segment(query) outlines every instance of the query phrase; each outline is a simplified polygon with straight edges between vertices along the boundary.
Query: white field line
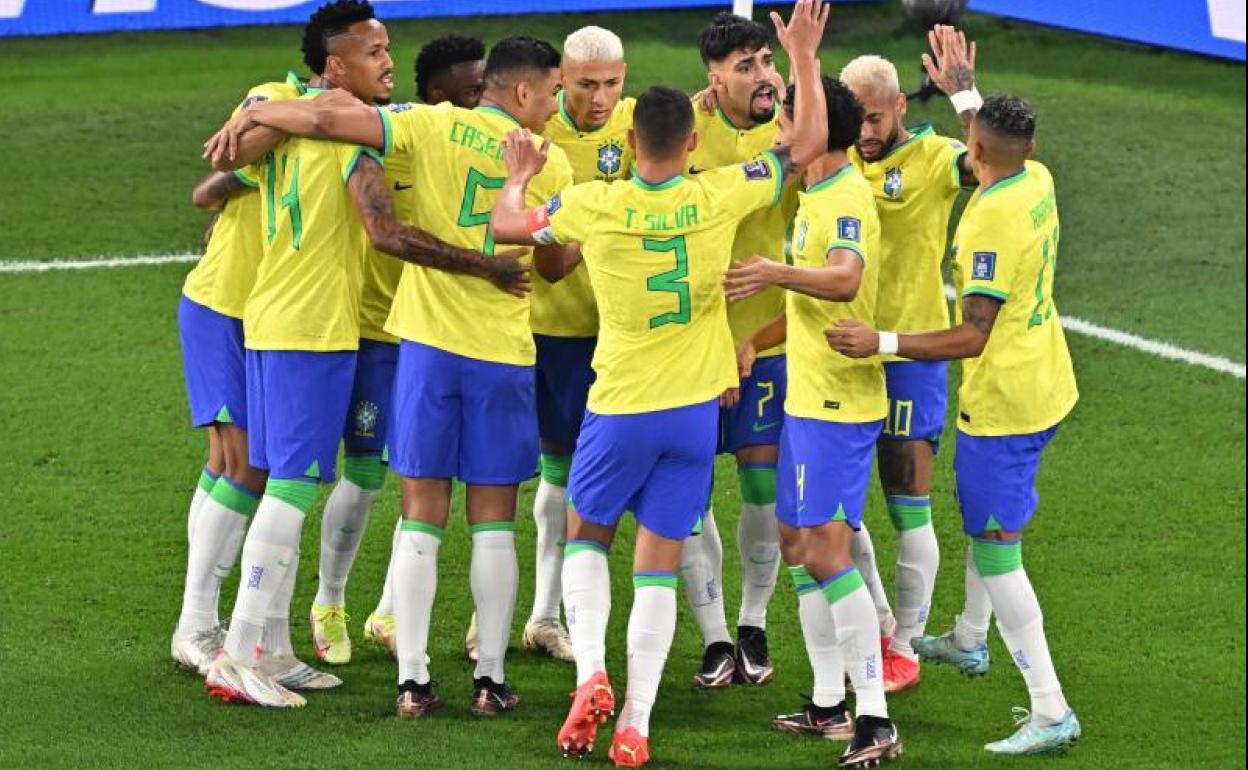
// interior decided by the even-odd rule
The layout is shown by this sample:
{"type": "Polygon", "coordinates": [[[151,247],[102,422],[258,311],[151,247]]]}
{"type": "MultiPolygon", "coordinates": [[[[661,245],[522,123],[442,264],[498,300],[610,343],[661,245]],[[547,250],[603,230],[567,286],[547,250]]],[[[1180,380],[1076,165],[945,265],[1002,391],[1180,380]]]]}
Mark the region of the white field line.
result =
{"type": "MultiPolygon", "coordinates": [[[[1107,327],[1069,315],[1062,315],[1063,327],[1069,331],[1105,341],[1164,359],[1177,361],[1227,374],[1242,380],[1246,377],[1245,365],[1223,357],[1204,353],[1107,327]]],[[[199,254],[178,254],[72,260],[26,261],[0,261],[0,273],[34,273],[64,270],[68,271],[187,263],[197,261],[199,254]]],[[[946,285],[946,293],[950,300],[955,298],[954,288],[946,285]]]]}

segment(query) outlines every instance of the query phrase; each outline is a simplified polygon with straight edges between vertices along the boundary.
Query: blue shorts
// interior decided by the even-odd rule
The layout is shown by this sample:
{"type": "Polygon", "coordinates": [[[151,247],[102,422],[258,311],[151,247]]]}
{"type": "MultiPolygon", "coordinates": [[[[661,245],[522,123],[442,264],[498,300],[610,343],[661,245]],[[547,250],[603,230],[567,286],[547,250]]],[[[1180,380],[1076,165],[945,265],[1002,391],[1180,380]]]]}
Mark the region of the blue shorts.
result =
{"type": "Polygon", "coordinates": [[[745,447],[763,445],[778,445],[785,417],[783,407],[787,391],[786,357],[782,355],[756,359],[751,375],[740,383],[740,402],[734,407],[721,409],[720,424],[719,453],[734,453],[745,447]]]}
{"type": "Polygon", "coordinates": [[[896,441],[926,440],[931,443],[934,451],[938,450],[940,439],[944,429],[947,409],[947,362],[907,361],[892,361],[884,364],[889,406],[882,439],[896,441]]]}
{"type": "Polygon", "coordinates": [[[777,470],[777,492],[776,515],[781,522],[792,528],[814,528],[835,520],[844,520],[855,532],[860,528],[871,478],[876,444],[880,437],[884,422],[846,423],[787,416],[785,429],[781,437],[777,470]]]}
{"type": "Polygon", "coordinates": [[[539,435],[542,440],[565,446],[570,449],[575,446],[585,414],[588,392],[596,377],[591,364],[597,340],[593,338],[565,338],[534,334],[536,349],[536,365],[535,369],[537,414],[539,435]]]}
{"type": "Polygon", "coordinates": [[[349,409],[342,436],[345,453],[350,456],[380,455],[384,449],[391,409],[391,401],[399,348],[398,344],[365,339],[361,339],[349,409]]]}
{"type": "Polygon", "coordinates": [[[232,422],[247,430],[247,403],[246,358],[244,350],[242,321],[219,313],[197,303],[183,295],[179,299],[178,322],[183,357],[184,373],[193,427],[204,427],[217,422],[232,422]]]}
{"type": "Polygon", "coordinates": [[[248,349],[247,356],[248,432],[249,462],[254,467],[267,470],[272,479],[314,478],[326,483],[334,481],[338,447],[349,406],[355,374],[357,355],[355,351],[322,352],[248,349]]]}
{"type": "Polygon", "coordinates": [[[400,343],[394,391],[388,458],[391,469],[408,478],[456,478],[470,485],[514,485],[533,476],[538,463],[538,436],[535,404],[533,367],[490,362],[458,355],[433,347],[405,340],[400,343]]]}
{"type": "Polygon", "coordinates": [[[567,499],[583,520],[605,526],[615,526],[625,511],[632,510],[640,525],[665,538],[683,541],[690,533],[705,510],[714,469],[718,399],[702,403],[653,412],[616,415],[587,413],[573,459],[567,499]]]}
{"type": "Polygon", "coordinates": [[[973,536],[994,528],[1014,533],[1023,530],[1032,517],[1039,501],[1035,483],[1042,453],[1057,431],[1058,425],[1038,433],[988,437],[972,436],[961,431],[957,432],[954,466],[957,498],[962,513],[964,533],[973,536]]]}

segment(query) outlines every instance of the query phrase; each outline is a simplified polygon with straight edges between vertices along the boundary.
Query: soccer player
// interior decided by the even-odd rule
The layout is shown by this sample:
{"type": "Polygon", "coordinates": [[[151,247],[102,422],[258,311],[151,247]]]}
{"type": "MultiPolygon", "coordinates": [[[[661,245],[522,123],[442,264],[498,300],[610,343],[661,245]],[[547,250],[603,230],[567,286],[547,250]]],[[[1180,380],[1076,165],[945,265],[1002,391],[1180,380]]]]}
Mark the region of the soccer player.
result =
{"type": "Polygon", "coordinates": [[[787,341],[788,394],[784,404],[787,419],[781,438],[777,503],[782,550],[799,594],[799,612],[816,682],[812,703],[800,713],[775,718],[779,728],[850,741],[838,762],[841,767],[868,767],[897,757],[903,748],[896,728],[888,717],[874,607],[852,557],[851,541],[862,520],[877,442],[883,429],[887,403],[884,373],[879,358],[856,362],[829,349],[823,333],[839,319],[873,319],[879,292],[879,220],[870,185],[849,159],[848,151],[859,138],[864,108],[845,84],[826,77],[823,81],[828,118],[827,150],[807,168],[793,233],[793,266],[758,256],[738,263],[726,273],[725,287],[730,300],[746,298],[777,285],[788,290],[785,313],[750,337],[739,353],[743,377],[758,362],[757,352],[787,341]],[[851,719],[844,700],[844,673],[847,669],[855,689],[857,718],[851,719]]]}
{"type": "Polygon", "coordinates": [[[986,631],[990,615],[996,612],[998,629],[1030,692],[1031,711],[1011,737],[985,745],[987,751],[999,754],[1024,754],[1057,750],[1075,741],[1081,734],[1080,722],[1065,700],[1045,638],[1041,608],[1022,562],[1021,537],[1039,502],[1035,482],[1042,453],[1079,398],[1072,365],[1053,297],[1054,273],[1060,232],[1054,183],[1046,166],[1029,159],[1034,150],[1035,114],[1023,100],[1002,95],[986,100],[972,121],[967,139],[968,157],[980,187],[968,203],[954,239],[955,283],[961,301],[954,328],[910,335],[879,331],[859,322],[843,321],[826,333],[831,347],[853,358],[894,353],[913,360],[964,360],[958,403],[958,429],[954,469],[965,534],[972,538],[967,557],[966,605],[953,631],[940,637],[917,637],[912,644],[924,659],[951,664],[968,674],[983,674],[989,665],[986,631]]]}
{"type": "MultiPolygon", "coordinates": [[[[785,370],[782,346],[763,352],[751,375],[740,383],[740,402],[722,410],[719,450],[735,453],[743,502],[736,535],[743,583],[735,650],[727,628],[722,595],[722,542],[709,506],[698,533],[690,538],[682,565],[686,595],[703,636],[704,657],[693,683],[702,687],[727,687],[737,678],[750,684],[769,682],[773,672],[765,633],[767,605],[774,591],[779,559],[779,538],[775,517],[775,470],[785,394],[785,370]]],[[[717,106],[713,112],[697,111],[698,146],[689,156],[689,174],[755,159],[776,143],[779,129],[777,104],[783,83],[775,68],[768,29],[762,24],[727,13],[718,14],[702,32],[698,44],[717,106]]],[[[783,262],[786,229],[796,207],[795,188],[789,188],[779,206],[763,209],[743,221],[729,255],[735,260],[759,254],[783,262]]],[[[783,311],[783,291],[777,288],[729,306],[728,313],[735,344],[740,345],[748,335],[783,311]]]]}
{"type": "MultiPolygon", "coordinates": [[[[721,279],[740,220],[752,212],[778,204],[785,181],[793,177],[802,162],[820,154],[826,129],[822,114],[799,116],[793,142],[746,163],[684,177],[688,154],[698,143],[692,105],[687,97],[671,88],[653,87],[638,97],[630,141],[637,154],[636,172],[628,183],[589,182],[571,187],[542,206],[525,211],[525,188],[544,160],[525,136],[508,137],[509,178],[490,221],[498,239],[523,243],[579,243],[599,307],[601,327],[593,364],[597,374],[573,460],[568,493],[568,542],[561,583],[577,665],[577,691],[556,743],[568,755],[592,751],[597,729],[615,705],[605,666],[606,630],[611,600],[607,553],[624,510],[633,510],[639,526],[633,561],[635,595],[628,628],[628,690],[609,753],[617,767],[639,767],[649,762],[649,717],[675,629],[677,571],[683,541],[704,509],[713,474],[719,398],[737,384],[721,279]]],[[[800,0],[788,26],[772,14],[791,57],[799,89],[807,89],[802,109],[821,114],[815,55],[828,11],[812,1],[800,0]]],[[[543,257],[537,264],[551,279],[564,275],[574,262],[556,263],[543,257]]]]}

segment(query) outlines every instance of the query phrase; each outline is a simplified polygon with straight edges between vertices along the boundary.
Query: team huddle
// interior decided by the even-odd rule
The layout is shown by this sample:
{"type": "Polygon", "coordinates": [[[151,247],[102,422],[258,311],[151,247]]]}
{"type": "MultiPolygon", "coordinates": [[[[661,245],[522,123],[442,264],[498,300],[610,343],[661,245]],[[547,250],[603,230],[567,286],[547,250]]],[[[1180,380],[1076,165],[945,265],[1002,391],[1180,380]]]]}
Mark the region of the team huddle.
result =
{"type": "Polygon", "coordinates": [[[676,626],[678,584],[700,629],[704,652],[692,684],[711,689],[772,679],[766,616],[782,561],[793,581],[814,685],[808,703],[771,721],[775,729],[846,742],[839,766],[868,767],[899,757],[903,740],[888,711],[888,696],[920,685],[920,661],[951,665],[970,676],[988,672],[987,632],[992,614],[1032,700],[1014,735],[984,746],[995,754],[1028,754],[1065,748],[1082,732],[1054,671],[1037,598],[1022,564],[1021,535],[1039,503],[1034,483],[1042,453],[1079,396],[1052,293],[1059,232],[1054,180],[1033,154],[1035,113],[1018,97],[981,98],[975,86],[975,46],[951,26],[932,29],[924,68],[951,100],[967,133],[962,141],[903,124],[907,108],[894,64],[873,54],[855,58],[834,79],[821,74],[817,56],[829,10],[820,0],[798,0],[787,22],[773,13],[774,34],[790,59],[787,79],[773,63],[772,29],[732,14],[715,15],[698,39],[709,85],[695,96],[657,85],[625,99],[625,47],[613,32],[590,25],[567,36],[562,52],[531,36],[506,37],[490,46],[461,35],[431,40],[416,59],[417,103],[390,103],[395,83],[387,33],[366,0],[338,0],[317,9],[304,29],[303,58],[312,76],[257,85],[204,148],[215,169],[194,191],[197,206],[221,209],[178,305],[191,423],[209,429],[209,457],[189,508],[186,589],[170,652],[218,698],[277,708],[305,706],[303,691],[333,689],[343,681],[296,658],[288,627],[304,519],[328,482],[311,627],[318,659],[333,666],[351,661],[344,588],[387,467],[400,477],[402,504],[384,586],[362,632],[398,659],[398,715],[421,718],[439,705],[427,646],[454,479],[465,485],[475,614],[467,635],[475,716],[500,716],[521,704],[504,670],[520,570],[514,539],[519,484],[540,473],[533,511],[537,532],[535,593],[522,643],[575,665],[575,693],[556,745],[567,756],[588,754],[617,703],[606,664],[611,593],[608,555],[623,514],[636,517],[625,691],[608,754],[618,768],[649,762],[650,719],[676,626]],[[926,634],[939,559],[929,492],[947,409],[947,361],[964,360],[956,408],[955,487],[967,538],[965,605],[948,634],[926,634]],[[735,455],[742,502],[737,535],[742,584],[734,641],[722,599],[723,543],[710,502],[716,454],[735,455]],[[899,540],[893,602],[889,602],[863,518],[874,466],[899,540]],[[963,189],[973,190],[951,241],[957,312],[951,324],[941,270],[954,203],[963,189]],[[228,630],[218,617],[219,589],[242,556],[239,588],[228,630]]]}

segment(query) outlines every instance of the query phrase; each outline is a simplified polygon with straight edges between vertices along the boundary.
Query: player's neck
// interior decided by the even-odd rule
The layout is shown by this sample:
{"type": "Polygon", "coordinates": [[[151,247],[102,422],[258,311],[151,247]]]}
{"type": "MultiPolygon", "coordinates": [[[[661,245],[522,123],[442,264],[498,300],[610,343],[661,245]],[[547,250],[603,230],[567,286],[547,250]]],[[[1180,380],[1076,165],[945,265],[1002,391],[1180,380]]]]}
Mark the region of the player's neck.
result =
{"type": "MultiPolygon", "coordinates": [[[[523,125],[519,118],[516,117],[518,111],[514,105],[507,103],[507,101],[493,96],[487,92],[482,95],[478,107],[489,107],[504,113],[517,123],[523,125]]],[[[526,128],[532,129],[531,127],[523,126],[526,128]]]]}
{"type": "Polygon", "coordinates": [[[986,190],[999,182],[1022,173],[1025,168],[1023,162],[1003,165],[992,165],[980,164],[976,170],[976,176],[982,190],[986,190]]]}
{"type": "Polygon", "coordinates": [[[748,108],[744,111],[738,111],[731,105],[721,104],[718,108],[722,114],[733,127],[740,130],[747,130],[759,125],[750,115],[748,108]]]}
{"type": "Polygon", "coordinates": [[[841,149],[824,153],[807,166],[803,180],[808,188],[813,186],[824,180],[833,176],[850,164],[847,153],[841,149]]]}
{"type": "Polygon", "coordinates": [[[903,126],[898,128],[898,130],[893,141],[889,147],[885,149],[885,154],[886,154],[903,145],[912,138],[912,134],[903,126]]]}
{"type": "Polygon", "coordinates": [[[639,156],[636,160],[636,171],[634,175],[644,182],[649,185],[659,185],[682,174],[685,167],[686,158],[683,154],[670,159],[658,160],[639,156]]]}

